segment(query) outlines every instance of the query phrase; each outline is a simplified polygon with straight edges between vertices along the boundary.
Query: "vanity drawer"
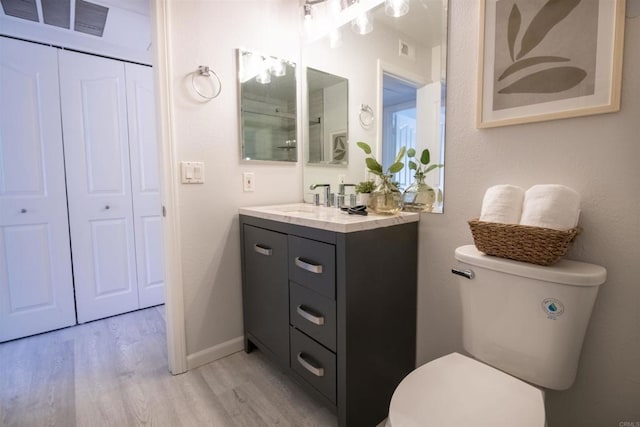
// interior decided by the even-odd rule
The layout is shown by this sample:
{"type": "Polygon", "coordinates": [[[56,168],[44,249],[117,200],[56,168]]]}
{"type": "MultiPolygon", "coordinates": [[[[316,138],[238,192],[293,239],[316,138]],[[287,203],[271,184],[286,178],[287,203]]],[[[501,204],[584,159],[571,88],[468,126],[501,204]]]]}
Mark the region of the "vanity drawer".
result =
{"type": "Polygon", "coordinates": [[[335,354],[325,348],[292,326],[290,331],[291,349],[290,361],[292,369],[308,382],[312,386],[328,398],[331,402],[336,403],[336,358],[335,354]]]}
{"type": "Polygon", "coordinates": [[[304,332],[311,337],[335,352],[336,350],[336,300],[330,299],[293,282],[290,282],[289,286],[290,318],[291,325],[304,332]]]}
{"type": "Polygon", "coordinates": [[[335,279],[336,275],[335,266],[335,246],[333,245],[295,236],[289,235],[288,239],[289,251],[289,279],[330,298],[335,300],[335,279]]]}

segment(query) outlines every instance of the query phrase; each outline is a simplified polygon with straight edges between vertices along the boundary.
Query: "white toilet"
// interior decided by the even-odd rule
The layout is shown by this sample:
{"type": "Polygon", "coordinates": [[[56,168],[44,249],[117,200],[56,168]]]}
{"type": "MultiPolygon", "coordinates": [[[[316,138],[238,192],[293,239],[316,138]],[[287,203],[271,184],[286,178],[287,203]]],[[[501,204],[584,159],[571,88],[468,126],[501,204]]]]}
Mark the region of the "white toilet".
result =
{"type": "Polygon", "coordinates": [[[606,280],[606,270],[600,266],[563,259],[552,266],[546,267],[488,256],[480,252],[472,245],[457,248],[454,255],[460,264],[451,272],[458,273],[463,315],[463,346],[475,359],[456,353],[452,353],[421,366],[405,377],[395,391],[391,400],[387,425],[393,427],[500,426],[545,426],[544,391],[536,386],[558,390],[568,389],[574,382],[584,336],[599,287],[606,280]]]}

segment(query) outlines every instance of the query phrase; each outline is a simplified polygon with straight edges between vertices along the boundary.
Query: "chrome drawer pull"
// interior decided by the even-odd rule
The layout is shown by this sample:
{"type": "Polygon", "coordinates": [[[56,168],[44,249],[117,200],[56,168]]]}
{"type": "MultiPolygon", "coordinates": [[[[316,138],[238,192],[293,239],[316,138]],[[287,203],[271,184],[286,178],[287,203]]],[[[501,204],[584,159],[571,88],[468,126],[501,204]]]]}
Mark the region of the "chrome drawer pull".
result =
{"type": "Polygon", "coordinates": [[[296,310],[299,315],[308,321],[312,323],[320,326],[324,325],[324,316],[320,316],[313,314],[306,310],[305,309],[303,305],[298,305],[296,310]]]}
{"type": "Polygon", "coordinates": [[[319,377],[323,377],[324,375],[324,369],[321,367],[316,367],[303,358],[303,353],[299,352],[297,356],[297,361],[308,371],[314,375],[319,377]]]}
{"type": "Polygon", "coordinates": [[[302,260],[300,257],[296,257],[295,260],[295,265],[303,269],[312,273],[319,274],[323,273],[323,267],[321,264],[315,265],[317,264],[312,264],[302,260]]]}
{"type": "Polygon", "coordinates": [[[269,256],[271,256],[273,251],[271,248],[266,247],[262,246],[259,244],[254,244],[254,251],[262,255],[269,256]]]}

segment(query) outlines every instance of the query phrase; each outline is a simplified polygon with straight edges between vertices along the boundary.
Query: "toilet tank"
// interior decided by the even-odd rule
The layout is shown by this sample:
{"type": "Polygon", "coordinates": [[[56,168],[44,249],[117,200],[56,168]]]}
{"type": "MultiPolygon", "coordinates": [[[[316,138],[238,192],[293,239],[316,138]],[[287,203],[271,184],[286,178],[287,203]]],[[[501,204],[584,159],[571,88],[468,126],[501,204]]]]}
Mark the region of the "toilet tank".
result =
{"type": "Polygon", "coordinates": [[[547,267],[489,256],[480,252],[472,245],[456,248],[455,255],[458,264],[454,270],[472,272],[471,277],[459,276],[463,321],[463,344],[465,349],[477,359],[526,381],[546,388],[561,390],[569,388],[575,380],[583,340],[599,287],[606,280],[606,270],[600,266],[565,259],[547,267]]]}

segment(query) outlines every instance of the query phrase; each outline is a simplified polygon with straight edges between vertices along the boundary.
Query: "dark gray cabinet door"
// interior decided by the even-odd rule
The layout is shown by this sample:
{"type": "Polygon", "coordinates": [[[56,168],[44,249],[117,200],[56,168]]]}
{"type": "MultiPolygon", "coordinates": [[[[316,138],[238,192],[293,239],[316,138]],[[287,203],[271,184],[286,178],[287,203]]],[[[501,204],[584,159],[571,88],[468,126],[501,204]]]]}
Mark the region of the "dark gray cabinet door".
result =
{"type": "Polygon", "coordinates": [[[244,228],[245,294],[245,330],[264,346],[271,351],[278,361],[285,365],[289,365],[289,309],[287,255],[287,235],[244,224],[244,228]]]}

